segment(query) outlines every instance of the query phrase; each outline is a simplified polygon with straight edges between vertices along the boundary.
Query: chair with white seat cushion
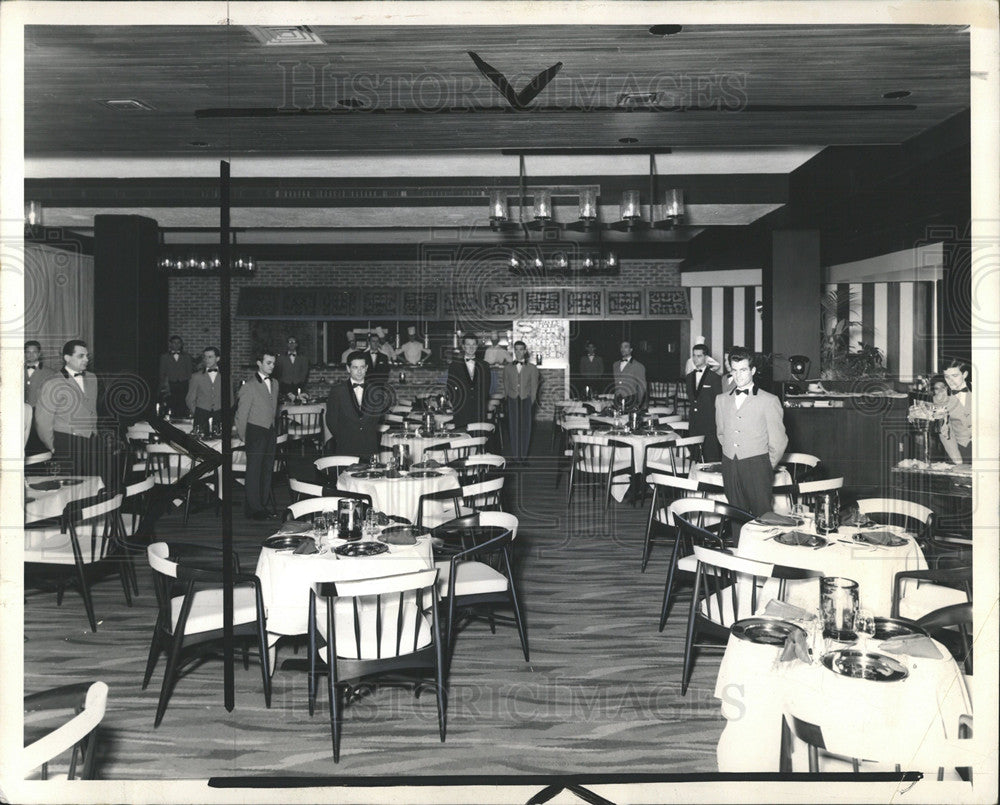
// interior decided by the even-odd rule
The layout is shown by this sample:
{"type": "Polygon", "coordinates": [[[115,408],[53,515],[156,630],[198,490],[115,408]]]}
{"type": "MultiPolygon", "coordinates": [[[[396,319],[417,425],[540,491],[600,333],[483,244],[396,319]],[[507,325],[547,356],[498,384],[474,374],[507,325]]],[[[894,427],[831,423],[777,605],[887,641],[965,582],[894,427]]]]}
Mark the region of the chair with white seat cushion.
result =
{"type": "MultiPolygon", "coordinates": [[[[710,541],[704,539],[704,530],[692,530],[693,553],[697,562],[686,636],[681,688],[682,695],[686,695],[696,651],[713,648],[724,651],[729,637],[732,624],[741,619],[753,615],[763,603],[761,593],[766,581],[773,578],[779,580],[778,600],[784,599],[784,581],[820,577],[822,572],[772,564],[736,556],[726,550],[707,546],[719,542],[713,534],[710,541]],[[699,642],[699,636],[714,639],[714,643],[699,642]],[[740,587],[749,587],[748,594],[740,587]]],[[[690,526],[681,518],[674,518],[681,530],[688,533],[690,526]]]]}
{"type": "Polygon", "coordinates": [[[358,464],[360,459],[358,456],[344,455],[333,455],[321,457],[315,460],[314,463],[316,470],[324,475],[329,479],[330,485],[335,486],[340,473],[350,466],[358,464]]]}
{"type": "Polygon", "coordinates": [[[571,438],[573,453],[571,460],[567,499],[567,507],[571,504],[574,490],[577,484],[583,485],[586,478],[592,479],[586,484],[591,487],[592,497],[596,499],[596,490],[602,487],[604,491],[604,509],[610,504],[612,483],[615,477],[629,474],[632,464],[631,451],[617,449],[609,444],[609,437],[605,435],[581,433],[574,433],[571,438]]]}
{"type": "Polygon", "coordinates": [[[26,573],[57,571],[60,577],[56,603],[61,605],[66,581],[74,576],[82,595],[87,616],[92,631],[97,632],[97,622],[92,601],[90,574],[102,565],[117,564],[127,605],[131,606],[131,581],[127,567],[128,559],[119,539],[118,514],[124,496],[120,493],[111,499],[84,506],[70,503],[63,518],[69,522],[65,531],[58,527],[25,530],[24,564],[26,573]]]}
{"type": "Polygon", "coordinates": [[[436,554],[441,558],[435,563],[439,570],[438,587],[448,612],[446,626],[448,657],[452,656],[455,636],[467,620],[486,619],[493,632],[497,622],[514,625],[518,631],[525,662],[529,659],[527,633],[516,589],[517,583],[513,568],[513,547],[518,528],[518,517],[505,512],[484,511],[459,519],[452,530],[446,523],[433,531],[441,542],[436,554]],[[510,616],[499,615],[494,611],[499,605],[513,610],[510,616]],[[461,615],[462,625],[457,621],[461,615]]]}
{"type": "MultiPolygon", "coordinates": [[[[158,607],[158,613],[142,685],[143,691],[147,688],[160,653],[168,652],[154,725],[159,726],[180,673],[184,649],[206,648],[211,644],[221,644],[223,637],[223,551],[206,546],[175,543],[155,542],[148,547],[147,556],[152,570],[158,607]]],[[[266,707],[271,707],[271,689],[267,651],[266,621],[260,581],[256,575],[240,572],[238,557],[233,553],[233,637],[245,642],[257,640],[266,707]]],[[[244,668],[249,666],[248,652],[244,644],[244,668]]]]}
{"type": "Polygon", "coordinates": [[[934,569],[899,571],[894,576],[891,616],[917,620],[932,612],[946,607],[972,602],[972,564],[934,569]]]}
{"type": "Polygon", "coordinates": [[[25,736],[28,741],[20,757],[20,777],[24,779],[55,780],[96,780],[96,761],[99,754],[99,726],[105,715],[109,688],[103,680],[91,683],[71,684],[24,696],[25,736]],[[39,735],[31,723],[36,719],[42,719],[42,723],[49,724],[50,718],[41,713],[57,713],[66,719],[44,734],[39,735]],[[62,762],[68,752],[68,758],[62,762]]]}
{"type": "MultiPolygon", "coordinates": [[[[362,680],[382,674],[392,674],[396,680],[400,672],[432,672],[436,694],[440,741],[444,742],[446,735],[446,701],[444,646],[438,619],[437,569],[357,581],[319,582],[311,587],[309,599],[309,713],[313,714],[317,695],[318,655],[325,654],[334,763],[339,762],[341,729],[342,694],[362,680]]],[[[415,684],[418,692],[422,683],[418,677],[415,684]]]]}

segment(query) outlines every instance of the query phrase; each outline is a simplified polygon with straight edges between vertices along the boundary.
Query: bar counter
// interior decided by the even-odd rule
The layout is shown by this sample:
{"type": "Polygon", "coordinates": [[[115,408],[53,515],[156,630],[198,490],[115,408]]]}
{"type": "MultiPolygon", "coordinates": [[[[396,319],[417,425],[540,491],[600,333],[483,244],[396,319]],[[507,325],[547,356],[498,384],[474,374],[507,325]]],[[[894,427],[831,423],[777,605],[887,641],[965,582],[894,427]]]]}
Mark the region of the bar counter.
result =
{"type": "MultiPolygon", "coordinates": [[[[447,365],[433,365],[415,366],[400,364],[391,364],[388,375],[390,385],[395,389],[397,398],[412,399],[431,393],[446,393],[447,365]],[[405,373],[405,381],[401,381],[401,373],[405,373]]],[[[539,399],[535,411],[536,418],[552,417],[554,401],[563,399],[565,370],[561,368],[551,368],[543,366],[539,367],[540,379],[539,399]]],[[[312,397],[325,397],[329,392],[330,384],[347,377],[347,369],[342,365],[313,365],[310,370],[309,381],[305,389],[312,397]]],[[[502,367],[492,366],[493,379],[492,392],[498,394],[503,394],[502,367]]]]}

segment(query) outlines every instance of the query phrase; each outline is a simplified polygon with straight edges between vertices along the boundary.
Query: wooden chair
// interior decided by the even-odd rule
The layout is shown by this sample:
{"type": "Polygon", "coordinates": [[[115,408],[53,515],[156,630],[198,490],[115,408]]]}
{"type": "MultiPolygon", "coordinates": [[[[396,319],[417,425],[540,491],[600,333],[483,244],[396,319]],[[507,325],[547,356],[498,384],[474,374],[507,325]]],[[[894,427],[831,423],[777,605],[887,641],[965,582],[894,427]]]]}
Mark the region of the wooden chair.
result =
{"type": "Polygon", "coordinates": [[[584,484],[580,479],[588,476],[592,479],[589,484],[592,492],[592,498],[596,498],[596,488],[604,488],[604,508],[607,509],[611,498],[611,489],[614,478],[630,473],[632,465],[631,451],[627,457],[622,457],[620,449],[616,457],[616,448],[609,445],[609,437],[604,435],[577,433],[572,436],[573,452],[570,465],[567,500],[567,506],[571,505],[573,493],[577,483],[584,484]]]}
{"type": "Polygon", "coordinates": [[[970,677],[973,673],[973,614],[971,601],[946,606],[928,613],[921,617],[916,623],[930,635],[945,645],[949,650],[956,661],[963,666],[964,673],[970,677]]]}
{"type": "Polygon", "coordinates": [[[342,455],[332,455],[319,458],[314,461],[314,465],[317,471],[325,476],[329,481],[331,485],[336,486],[339,474],[345,469],[350,466],[358,464],[360,459],[358,456],[342,455]]]}
{"type": "MultiPolygon", "coordinates": [[[[820,577],[820,572],[766,563],[740,557],[707,545],[719,543],[713,535],[710,543],[705,543],[703,535],[692,530],[693,553],[697,561],[694,586],[687,628],[681,688],[682,695],[686,695],[696,652],[709,649],[724,650],[729,637],[731,625],[739,619],[753,615],[758,609],[758,596],[766,581],[773,578],[779,580],[778,601],[784,598],[784,581],[820,577]],[[747,610],[742,609],[741,598],[749,597],[747,610]],[[717,641],[713,643],[699,642],[699,636],[717,641]],[[749,596],[739,587],[749,585],[749,596]]],[[[683,519],[674,518],[683,532],[690,528],[683,519]]]]}
{"type": "Polygon", "coordinates": [[[880,524],[901,526],[915,533],[917,541],[926,555],[934,552],[935,543],[935,515],[931,509],[921,504],[901,499],[887,498],[864,498],[857,501],[859,513],[880,524]]]}
{"type": "MultiPolygon", "coordinates": [[[[182,496],[184,507],[182,525],[186,527],[188,521],[193,491],[197,488],[212,492],[213,499],[218,497],[221,484],[213,488],[206,485],[202,478],[181,486],[181,480],[191,471],[193,464],[191,456],[166,443],[158,443],[146,445],[146,460],[149,475],[154,478],[155,485],[159,487],[176,487],[178,496],[182,496]]],[[[234,469],[236,461],[236,454],[234,450],[234,469]]],[[[241,454],[245,457],[245,452],[241,454]]]]}
{"type": "MultiPolygon", "coordinates": [[[[222,551],[207,546],[157,542],[148,547],[147,554],[153,576],[158,608],[158,614],[142,685],[143,690],[147,689],[160,653],[168,654],[153,728],[159,726],[180,673],[184,649],[207,648],[223,640],[222,551]]],[[[237,555],[233,554],[233,637],[242,641],[257,641],[266,707],[271,707],[271,693],[265,616],[260,581],[256,575],[241,572],[237,555]]],[[[249,668],[249,654],[244,644],[244,667],[249,668]]]]}
{"type": "Polygon", "coordinates": [[[289,405],[283,409],[282,414],[287,416],[287,427],[286,431],[289,443],[298,443],[303,456],[308,443],[318,450],[322,440],[323,430],[323,419],[325,408],[324,404],[304,404],[302,405],[289,405]]]}
{"type": "Polygon", "coordinates": [[[153,527],[150,521],[150,495],[154,485],[153,477],[147,477],[124,488],[122,504],[118,512],[118,540],[127,558],[127,570],[131,579],[134,594],[139,593],[133,557],[138,554],[144,555],[153,534],[153,527]]]}
{"type": "Polygon", "coordinates": [[[472,454],[465,459],[453,460],[449,465],[458,472],[460,483],[464,484],[486,480],[492,474],[498,473],[505,469],[506,462],[503,456],[488,453],[472,454]]]}
{"type": "Polygon", "coordinates": [[[458,438],[452,440],[448,449],[448,454],[451,460],[466,458],[473,454],[485,452],[485,448],[488,440],[488,436],[472,436],[474,437],[458,438]]]}
{"type": "Polygon", "coordinates": [[[737,546],[740,526],[753,518],[751,514],[735,507],[711,499],[689,497],[673,500],[666,512],[666,520],[674,529],[674,544],[665,580],[664,591],[658,628],[661,633],[668,618],[677,571],[692,573],[696,571],[696,561],[692,552],[696,537],[704,544],[729,549],[737,546]],[[686,527],[682,530],[680,526],[682,520],[686,527]]]}
{"type": "Polygon", "coordinates": [[[518,517],[504,512],[484,511],[463,520],[449,531],[445,525],[433,532],[441,541],[437,555],[448,557],[435,563],[440,570],[438,587],[447,610],[446,634],[449,662],[454,650],[454,640],[459,628],[458,618],[461,613],[464,622],[473,619],[486,619],[494,633],[497,622],[513,625],[517,628],[525,661],[529,659],[527,632],[517,594],[513,560],[513,545],[518,531],[518,517]],[[494,610],[499,606],[508,607],[513,611],[510,616],[499,616],[494,610]]]}
{"type": "Polygon", "coordinates": [[[112,498],[88,505],[68,504],[63,520],[69,524],[65,531],[58,527],[34,529],[25,532],[24,564],[26,572],[56,571],[59,578],[57,590],[57,605],[61,605],[67,581],[75,578],[80,591],[91,630],[97,632],[97,624],[91,594],[91,577],[94,571],[108,565],[117,565],[127,606],[131,606],[131,583],[126,552],[119,541],[118,514],[124,495],[120,493],[112,498]]]}
{"type": "Polygon", "coordinates": [[[972,563],[966,565],[933,569],[902,571],[895,573],[893,585],[891,616],[917,620],[932,612],[950,606],[972,602],[972,563]]]}
{"type": "Polygon", "coordinates": [[[109,686],[101,680],[90,683],[71,684],[24,696],[25,730],[26,744],[19,760],[20,767],[18,776],[23,779],[56,780],[96,780],[96,761],[99,754],[100,724],[105,716],[109,686]],[[61,713],[65,719],[58,726],[43,734],[38,734],[29,724],[29,719],[41,713],[61,713]],[[63,767],[62,759],[68,752],[69,756],[65,763],[66,771],[53,774],[55,766],[63,767]]]}
{"type": "Polygon", "coordinates": [[[706,437],[702,435],[690,437],[679,436],[656,443],[656,447],[666,453],[667,457],[654,457],[649,454],[647,445],[646,467],[660,472],[666,472],[681,477],[688,477],[696,458],[693,448],[697,448],[698,455],[706,437]]]}
{"type": "Polygon", "coordinates": [[[309,713],[313,714],[317,695],[318,655],[320,643],[325,644],[325,651],[333,756],[335,763],[340,761],[342,694],[363,679],[385,674],[398,675],[400,671],[432,671],[436,693],[440,741],[444,742],[446,735],[446,701],[444,648],[438,618],[437,569],[357,581],[323,582],[312,585],[309,598],[309,713]]]}
{"type": "Polygon", "coordinates": [[[298,520],[308,515],[312,515],[314,522],[317,515],[330,511],[337,512],[340,501],[345,499],[364,500],[370,505],[371,501],[370,496],[359,493],[340,492],[335,495],[330,495],[311,497],[291,503],[286,509],[283,516],[283,523],[292,520],[298,520]]]}

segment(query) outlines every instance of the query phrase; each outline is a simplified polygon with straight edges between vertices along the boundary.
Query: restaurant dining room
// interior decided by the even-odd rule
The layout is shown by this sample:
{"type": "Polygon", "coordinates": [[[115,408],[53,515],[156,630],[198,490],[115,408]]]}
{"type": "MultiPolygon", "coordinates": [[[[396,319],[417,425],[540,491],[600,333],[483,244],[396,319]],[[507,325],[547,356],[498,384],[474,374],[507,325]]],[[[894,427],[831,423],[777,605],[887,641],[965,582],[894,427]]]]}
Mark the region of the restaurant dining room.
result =
{"type": "Polygon", "coordinates": [[[996,802],[997,794],[998,384],[998,23],[992,2],[906,6],[700,3],[295,3],[3,3],[2,442],[0,800],[7,802],[996,802]]]}

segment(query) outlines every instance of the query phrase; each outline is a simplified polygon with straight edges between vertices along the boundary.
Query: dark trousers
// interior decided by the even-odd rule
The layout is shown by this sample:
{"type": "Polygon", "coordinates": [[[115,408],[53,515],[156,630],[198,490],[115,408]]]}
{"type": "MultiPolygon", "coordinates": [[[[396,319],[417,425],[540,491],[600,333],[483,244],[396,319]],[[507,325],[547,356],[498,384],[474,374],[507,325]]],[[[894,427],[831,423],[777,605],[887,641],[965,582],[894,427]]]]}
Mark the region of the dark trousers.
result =
{"type": "Polygon", "coordinates": [[[172,417],[183,417],[187,415],[186,398],[190,381],[185,380],[183,381],[169,381],[169,392],[168,403],[172,417]]]}
{"type": "Polygon", "coordinates": [[[956,443],[956,445],[964,464],[972,464],[972,442],[970,441],[968,445],[963,446],[960,444],[956,443]]]}
{"type": "Polygon", "coordinates": [[[212,418],[212,425],[216,427],[221,427],[221,410],[210,411],[196,406],[193,416],[193,427],[196,429],[200,428],[204,430],[208,429],[209,424],[208,419],[212,418]]]}
{"type": "Polygon", "coordinates": [[[276,449],[276,432],[274,428],[265,428],[248,423],[246,427],[246,445],[247,467],[245,481],[245,513],[250,516],[264,512],[272,503],[271,487],[273,467],[276,449]]]}
{"type": "Polygon", "coordinates": [[[745,458],[729,459],[722,455],[722,468],[723,484],[729,504],[757,516],[772,510],[773,488],[773,469],[767,454],[745,458]]]}
{"type": "MultiPolygon", "coordinates": [[[[718,440],[715,430],[704,434],[705,437],[703,445],[696,445],[691,447],[698,448],[692,452],[696,460],[702,462],[717,462],[722,458],[721,446],[718,440]]],[[[689,431],[688,435],[692,436],[703,435],[699,432],[695,432],[689,431]]]]}
{"type": "Polygon", "coordinates": [[[506,397],[508,425],[510,440],[510,460],[518,461],[526,459],[528,455],[532,428],[532,411],[533,403],[530,398],[518,398],[506,397]]]}

